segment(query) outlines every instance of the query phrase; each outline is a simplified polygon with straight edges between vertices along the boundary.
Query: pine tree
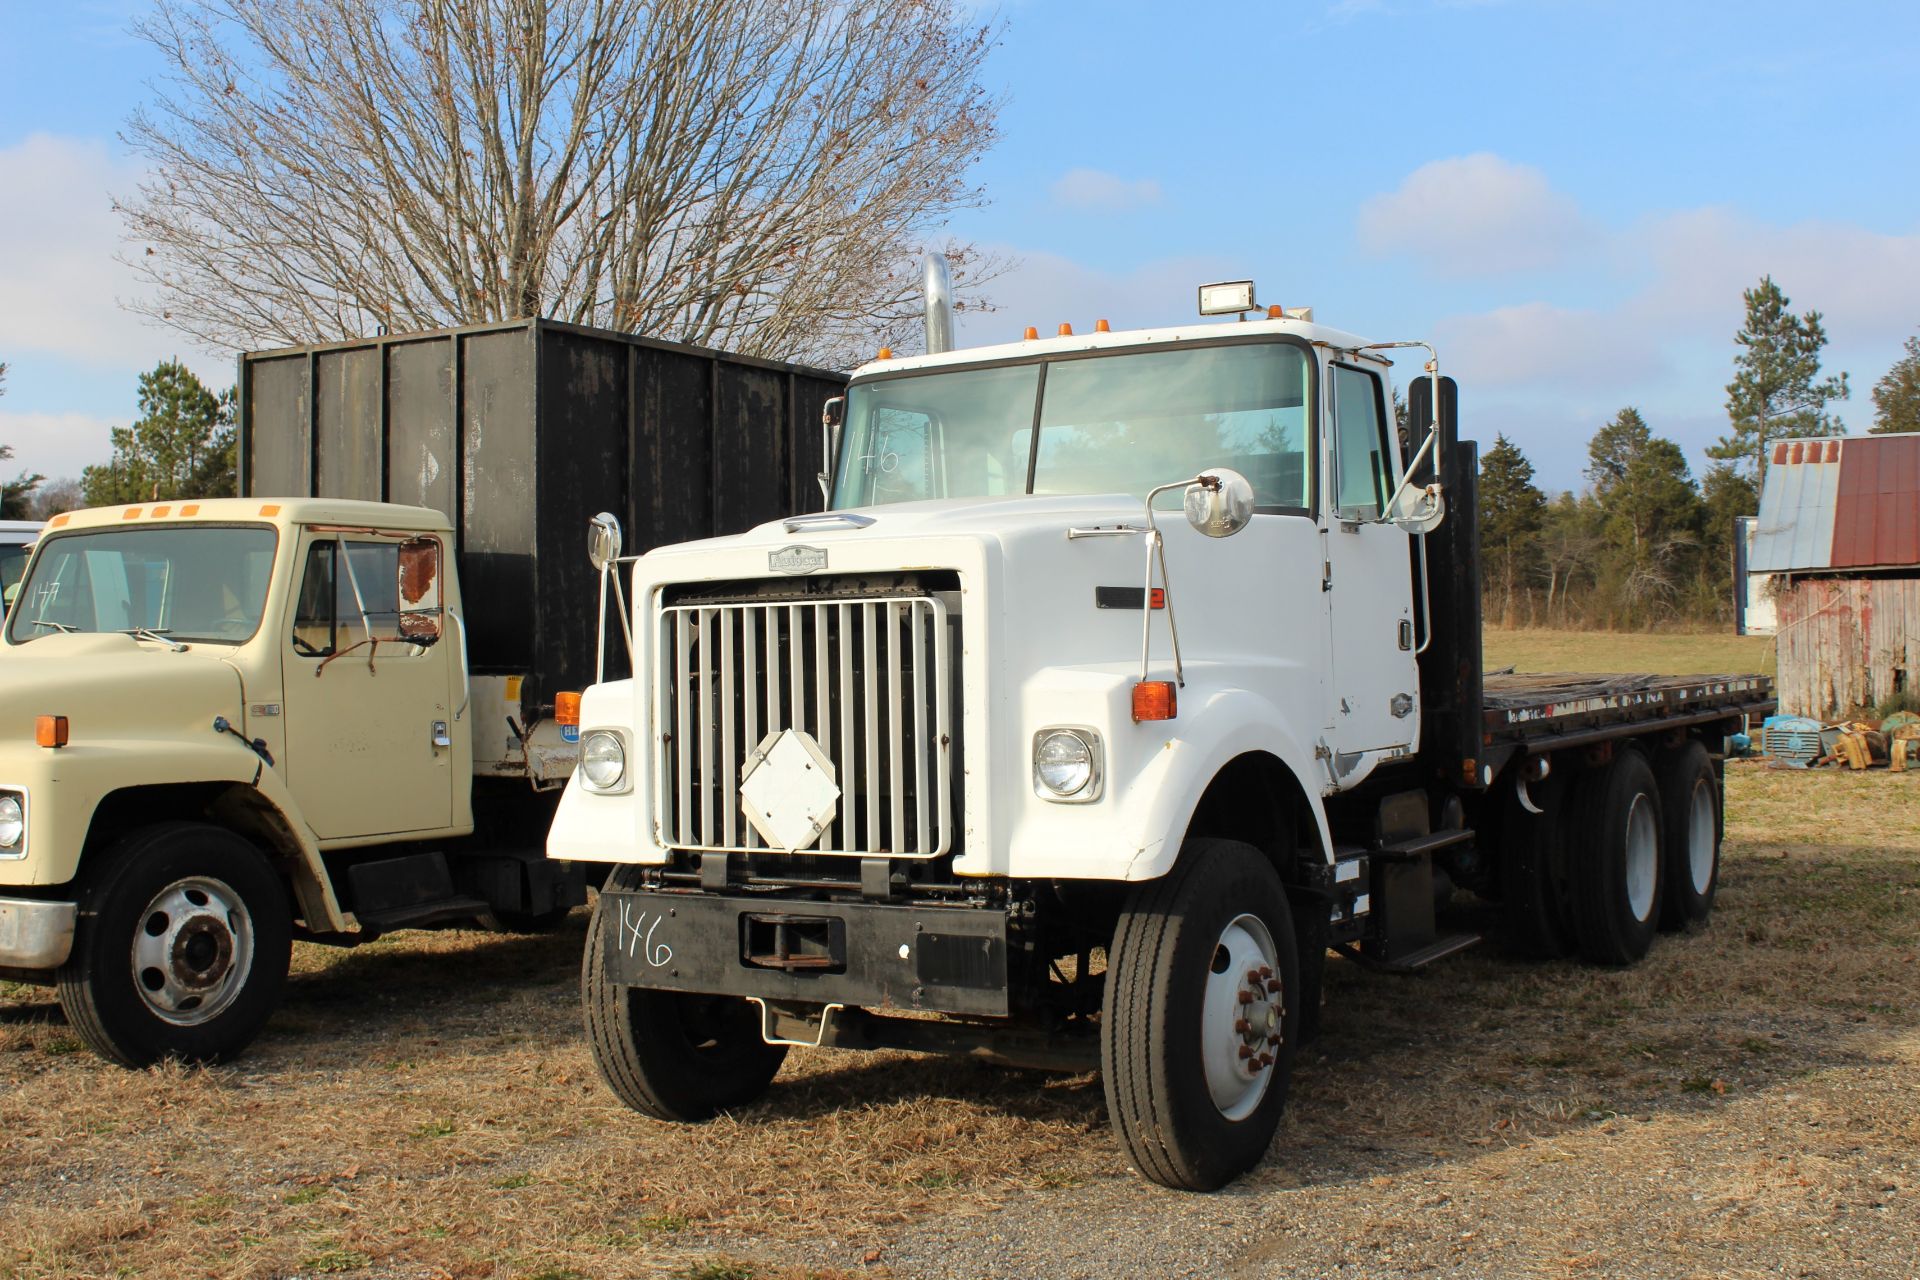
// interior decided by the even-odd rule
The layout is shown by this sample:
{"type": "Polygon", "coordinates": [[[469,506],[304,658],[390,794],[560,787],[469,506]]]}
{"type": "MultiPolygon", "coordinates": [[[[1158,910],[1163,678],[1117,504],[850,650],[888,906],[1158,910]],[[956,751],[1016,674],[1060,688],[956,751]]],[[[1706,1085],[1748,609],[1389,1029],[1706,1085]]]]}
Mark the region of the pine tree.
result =
{"type": "Polygon", "coordinates": [[[1714,615],[1719,616],[1731,609],[1733,584],[1732,575],[1735,522],[1738,517],[1756,515],[1758,508],[1758,493],[1754,484],[1727,463],[1720,463],[1708,469],[1701,482],[1701,580],[1714,615]]]}
{"type": "Polygon", "coordinates": [[[1874,386],[1871,395],[1875,408],[1875,423],[1869,430],[1875,434],[1920,432],[1920,335],[1907,338],[1904,349],[1905,353],[1874,386]]]}
{"type": "Polygon", "coordinates": [[[1645,451],[1652,437],[1650,429],[1637,409],[1630,406],[1619,411],[1615,418],[1596,432],[1589,442],[1589,463],[1585,476],[1596,500],[1604,503],[1609,493],[1623,481],[1633,460],[1645,451]]]}
{"type": "Polygon", "coordinates": [[[113,458],[107,465],[86,467],[81,480],[86,505],[94,506],[165,499],[229,496],[235,493],[234,391],[215,393],[177,360],[167,360],[140,376],[138,402],[142,417],[130,427],[112,429],[113,458]]]}
{"type": "Polygon", "coordinates": [[[1541,527],[1547,499],[1533,481],[1535,468],[1520,449],[1500,433],[1493,446],[1480,460],[1479,491],[1479,521],[1481,549],[1487,562],[1493,569],[1503,595],[1502,624],[1513,626],[1515,589],[1539,551],[1534,542],[1541,527]]]}
{"type": "Polygon", "coordinates": [[[1845,426],[1825,408],[1829,402],[1850,397],[1847,373],[1820,379],[1820,353],[1827,341],[1817,310],[1796,317],[1789,310],[1789,299],[1767,275],[1756,288],[1743,291],[1747,321],[1735,339],[1741,349],[1735,359],[1736,377],[1728,384],[1726,405],[1733,430],[1706,451],[1711,458],[1731,462],[1756,483],[1764,472],[1771,443],[1777,439],[1842,434],[1845,426]]]}

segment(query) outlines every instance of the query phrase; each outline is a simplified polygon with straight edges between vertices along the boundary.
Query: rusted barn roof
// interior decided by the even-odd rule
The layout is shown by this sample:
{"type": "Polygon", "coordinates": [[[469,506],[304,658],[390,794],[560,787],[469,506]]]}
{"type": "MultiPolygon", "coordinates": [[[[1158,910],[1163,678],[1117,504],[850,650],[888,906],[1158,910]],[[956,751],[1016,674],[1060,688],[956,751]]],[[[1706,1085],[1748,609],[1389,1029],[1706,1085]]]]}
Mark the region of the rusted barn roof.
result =
{"type": "Polygon", "coordinates": [[[1776,443],[1763,487],[1757,526],[1748,564],[1749,572],[1807,572],[1920,566],[1920,434],[1784,441],[1776,443]]]}

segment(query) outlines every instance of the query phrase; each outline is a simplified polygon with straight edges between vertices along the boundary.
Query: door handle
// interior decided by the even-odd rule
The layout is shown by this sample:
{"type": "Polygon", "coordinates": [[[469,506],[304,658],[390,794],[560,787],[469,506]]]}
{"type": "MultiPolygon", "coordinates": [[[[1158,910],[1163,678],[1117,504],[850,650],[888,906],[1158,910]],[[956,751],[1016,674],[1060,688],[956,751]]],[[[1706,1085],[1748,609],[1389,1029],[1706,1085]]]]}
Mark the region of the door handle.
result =
{"type": "Polygon", "coordinates": [[[452,745],[448,724],[445,720],[436,720],[432,722],[431,739],[433,747],[437,749],[448,748],[452,745]]]}

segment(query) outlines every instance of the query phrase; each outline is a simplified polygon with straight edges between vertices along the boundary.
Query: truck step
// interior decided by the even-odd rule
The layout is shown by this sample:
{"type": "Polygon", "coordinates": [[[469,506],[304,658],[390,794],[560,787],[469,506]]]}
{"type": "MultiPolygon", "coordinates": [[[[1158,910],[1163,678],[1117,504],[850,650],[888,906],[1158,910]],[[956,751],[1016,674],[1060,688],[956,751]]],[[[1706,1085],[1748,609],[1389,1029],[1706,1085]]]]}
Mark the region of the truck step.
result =
{"type": "Polygon", "coordinates": [[[491,910],[491,905],[483,899],[461,895],[456,895],[432,901],[408,904],[383,910],[359,911],[355,917],[363,928],[378,934],[404,928],[416,928],[452,920],[475,917],[491,910]]]}
{"type": "Polygon", "coordinates": [[[1339,949],[1343,954],[1368,968],[1384,972],[1409,973],[1464,950],[1483,941],[1481,934],[1461,933],[1441,937],[1421,948],[1390,960],[1374,955],[1367,955],[1358,947],[1343,947],[1339,949]]]}
{"type": "Polygon", "coordinates": [[[1471,841],[1476,834],[1471,828],[1440,830],[1388,844],[1372,852],[1373,857],[1386,860],[1401,859],[1413,859],[1428,856],[1443,849],[1471,841]]]}

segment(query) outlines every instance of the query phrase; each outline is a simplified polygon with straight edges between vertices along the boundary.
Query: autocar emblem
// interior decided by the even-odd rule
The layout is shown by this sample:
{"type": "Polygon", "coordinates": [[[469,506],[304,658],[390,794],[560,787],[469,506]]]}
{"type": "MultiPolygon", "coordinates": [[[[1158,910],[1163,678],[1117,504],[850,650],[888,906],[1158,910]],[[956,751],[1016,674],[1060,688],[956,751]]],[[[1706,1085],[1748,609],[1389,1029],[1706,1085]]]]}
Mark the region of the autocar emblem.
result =
{"type": "Polygon", "coordinates": [[[769,553],[768,564],[771,571],[794,575],[813,573],[827,566],[827,551],[823,548],[795,544],[769,553]]]}

